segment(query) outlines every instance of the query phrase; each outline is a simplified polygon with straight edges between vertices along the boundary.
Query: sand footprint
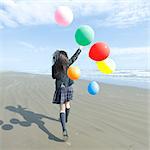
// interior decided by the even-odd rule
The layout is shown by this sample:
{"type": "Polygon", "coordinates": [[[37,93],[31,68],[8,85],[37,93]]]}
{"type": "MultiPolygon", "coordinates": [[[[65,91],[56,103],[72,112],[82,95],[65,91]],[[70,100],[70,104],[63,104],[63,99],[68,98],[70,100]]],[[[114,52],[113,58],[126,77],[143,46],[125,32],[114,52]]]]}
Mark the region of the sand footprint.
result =
{"type": "Polygon", "coordinates": [[[2,125],[1,128],[4,130],[9,130],[13,129],[13,126],[10,124],[4,124],[3,126],[3,122],[4,123],[1,119],[0,121],[0,125],[2,125]]]}
{"type": "Polygon", "coordinates": [[[1,128],[4,130],[9,130],[13,129],[13,126],[9,124],[4,124],[1,128]]]}

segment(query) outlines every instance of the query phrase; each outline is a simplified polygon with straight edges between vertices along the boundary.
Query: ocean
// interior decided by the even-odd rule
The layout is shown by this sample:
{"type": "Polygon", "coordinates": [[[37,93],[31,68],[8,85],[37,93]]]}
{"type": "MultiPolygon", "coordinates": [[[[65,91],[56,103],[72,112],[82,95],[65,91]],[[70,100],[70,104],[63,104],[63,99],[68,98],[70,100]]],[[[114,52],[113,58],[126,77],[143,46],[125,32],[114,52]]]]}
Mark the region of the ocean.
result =
{"type": "MultiPolygon", "coordinates": [[[[96,70],[81,70],[81,74],[80,79],[82,79],[92,81],[96,81],[100,83],[104,83],[117,85],[126,86],[137,87],[139,88],[150,89],[150,70],[118,70],[113,73],[109,75],[102,74],[100,71],[96,70]]],[[[20,71],[25,73],[39,74],[43,74],[52,76],[51,75],[51,69],[48,73],[47,69],[46,71],[36,70],[28,70],[24,71],[20,71]]]]}
{"type": "Polygon", "coordinates": [[[137,87],[146,89],[150,89],[150,70],[118,70],[114,72],[115,73],[109,75],[105,75],[101,73],[97,70],[81,70],[81,79],[83,79],[93,81],[98,81],[100,83],[105,83],[118,85],[127,86],[137,87]]]}

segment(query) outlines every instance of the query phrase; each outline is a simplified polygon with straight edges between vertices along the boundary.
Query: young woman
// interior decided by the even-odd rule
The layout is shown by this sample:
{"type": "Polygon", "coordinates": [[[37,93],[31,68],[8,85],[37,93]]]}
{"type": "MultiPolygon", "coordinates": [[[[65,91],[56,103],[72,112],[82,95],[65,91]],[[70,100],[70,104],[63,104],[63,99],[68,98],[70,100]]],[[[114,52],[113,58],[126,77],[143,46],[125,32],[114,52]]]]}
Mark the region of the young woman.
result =
{"type": "Polygon", "coordinates": [[[64,51],[59,51],[57,50],[53,55],[53,59],[52,74],[52,78],[55,79],[55,85],[56,87],[53,99],[53,103],[55,104],[59,104],[60,106],[60,120],[62,127],[63,135],[64,137],[68,137],[67,128],[66,130],[66,125],[65,125],[68,121],[68,117],[70,110],[70,100],[72,100],[73,96],[73,90],[72,85],[74,82],[69,78],[68,78],[67,74],[67,70],[69,67],[69,66],[73,64],[78,57],[81,52],[81,49],[78,49],[73,56],[69,59],[67,53],[64,51]]]}

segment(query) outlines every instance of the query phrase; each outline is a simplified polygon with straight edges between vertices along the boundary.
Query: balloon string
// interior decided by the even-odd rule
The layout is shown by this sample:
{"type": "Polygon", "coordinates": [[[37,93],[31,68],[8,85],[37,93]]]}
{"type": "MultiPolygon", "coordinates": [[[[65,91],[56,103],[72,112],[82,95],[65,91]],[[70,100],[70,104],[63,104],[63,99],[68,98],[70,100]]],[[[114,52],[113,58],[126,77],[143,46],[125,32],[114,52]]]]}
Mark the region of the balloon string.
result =
{"type": "Polygon", "coordinates": [[[82,51],[83,47],[84,46],[79,46],[79,50],[80,48],[82,51]]]}

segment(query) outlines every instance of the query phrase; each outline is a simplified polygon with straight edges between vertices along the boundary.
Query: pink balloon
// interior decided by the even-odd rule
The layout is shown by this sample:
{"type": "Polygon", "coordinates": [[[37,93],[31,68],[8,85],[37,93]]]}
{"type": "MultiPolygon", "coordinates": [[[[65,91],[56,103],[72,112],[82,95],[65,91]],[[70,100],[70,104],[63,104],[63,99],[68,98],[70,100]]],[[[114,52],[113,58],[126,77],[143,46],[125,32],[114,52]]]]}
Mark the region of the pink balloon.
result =
{"type": "Polygon", "coordinates": [[[73,20],[73,14],[70,8],[69,8],[65,6],[62,6],[58,7],[58,8],[55,12],[55,20],[57,24],[64,26],[68,26],[70,23],[71,25],[71,23],[73,20]]]}

